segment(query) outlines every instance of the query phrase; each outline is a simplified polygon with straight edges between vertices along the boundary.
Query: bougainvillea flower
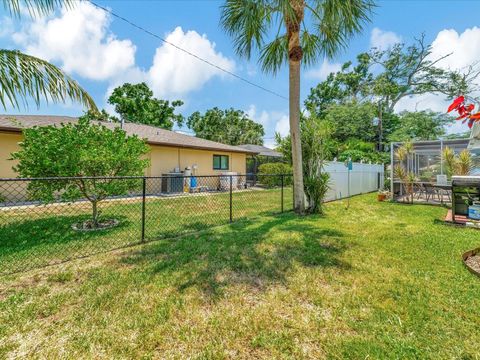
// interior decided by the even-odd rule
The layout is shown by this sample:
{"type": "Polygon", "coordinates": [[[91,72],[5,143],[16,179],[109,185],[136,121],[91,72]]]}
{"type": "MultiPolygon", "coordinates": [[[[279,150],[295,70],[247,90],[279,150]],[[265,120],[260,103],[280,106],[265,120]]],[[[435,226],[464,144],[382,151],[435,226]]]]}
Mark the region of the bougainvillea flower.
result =
{"type": "Polygon", "coordinates": [[[470,115],[470,119],[475,120],[479,120],[480,118],[480,112],[477,112],[477,113],[470,115]]]}
{"type": "Polygon", "coordinates": [[[470,104],[466,106],[465,109],[467,112],[471,112],[473,110],[475,106],[474,104],[470,104]]]}
{"type": "Polygon", "coordinates": [[[455,109],[461,104],[463,103],[465,99],[464,96],[460,96],[456,98],[448,108],[447,112],[450,112],[455,109]]]}

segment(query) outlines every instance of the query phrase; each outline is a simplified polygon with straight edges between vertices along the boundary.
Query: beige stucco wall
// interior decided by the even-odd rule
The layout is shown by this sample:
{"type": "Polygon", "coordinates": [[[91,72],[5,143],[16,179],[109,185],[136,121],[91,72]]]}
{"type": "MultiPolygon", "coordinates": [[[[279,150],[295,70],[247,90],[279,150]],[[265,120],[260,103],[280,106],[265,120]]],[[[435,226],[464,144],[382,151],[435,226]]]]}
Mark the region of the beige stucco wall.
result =
{"type": "Polygon", "coordinates": [[[0,178],[5,178],[16,177],[17,175],[12,168],[16,162],[7,159],[11,158],[11,153],[20,149],[18,144],[22,139],[22,135],[15,133],[10,133],[0,132],[0,178]]]}
{"type": "MultiPolygon", "coordinates": [[[[239,174],[246,174],[246,155],[242,153],[226,152],[162,146],[150,145],[151,152],[146,156],[150,159],[151,165],[146,171],[144,175],[151,176],[158,176],[173,171],[177,166],[183,171],[187,166],[192,167],[195,163],[197,166],[196,176],[205,175],[218,175],[227,171],[235,172],[239,174]],[[229,155],[229,170],[213,170],[213,154],[218,155],[229,155]]],[[[17,174],[11,169],[15,162],[7,159],[11,158],[11,153],[19,149],[18,143],[23,140],[21,134],[15,133],[0,132],[0,177],[8,178],[17,177],[17,174]]],[[[4,196],[6,195],[4,190],[0,189],[4,196]]]]}

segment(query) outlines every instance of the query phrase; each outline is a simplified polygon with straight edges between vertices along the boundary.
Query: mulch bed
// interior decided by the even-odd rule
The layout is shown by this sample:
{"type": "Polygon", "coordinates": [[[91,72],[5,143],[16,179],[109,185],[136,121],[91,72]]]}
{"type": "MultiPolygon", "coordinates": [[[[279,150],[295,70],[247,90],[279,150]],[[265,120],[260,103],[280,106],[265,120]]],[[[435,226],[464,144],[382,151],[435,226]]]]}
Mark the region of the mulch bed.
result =
{"type": "Polygon", "coordinates": [[[119,223],[119,221],[115,219],[107,219],[105,220],[99,221],[96,227],[92,220],[88,220],[83,222],[77,223],[72,225],[72,229],[78,231],[96,231],[100,230],[107,229],[117,226],[119,223]]]}

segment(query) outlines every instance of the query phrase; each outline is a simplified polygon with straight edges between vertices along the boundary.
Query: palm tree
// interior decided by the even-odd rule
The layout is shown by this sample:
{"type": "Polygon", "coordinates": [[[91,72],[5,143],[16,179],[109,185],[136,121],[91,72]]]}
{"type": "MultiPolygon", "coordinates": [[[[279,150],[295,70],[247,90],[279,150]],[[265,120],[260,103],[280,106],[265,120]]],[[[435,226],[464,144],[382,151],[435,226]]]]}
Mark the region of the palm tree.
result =
{"type": "Polygon", "coordinates": [[[237,54],[250,59],[253,50],[257,49],[260,53],[259,61],[264,72],[277,73],[283,64],[289,62],[289,116],[294,178],[294,208],[297,213],[303,213],[305,208],[300,130],[300,70],[302,63],[308,66],[313,64],[321,57],[331,57],[347,45],[348,40],[355,34],[360,32],[364,23],[368,21],[374,5],[372,0],[227,0],[222,7],[221,23],[223,27],[233,38],[237,54]],[[273,38],[270,42],[266,39],[273,34],[273,38]]]}
{"type": "MultiPolygon", "coordinates": [[[[96,105],[88,93],[74,80],[57,67],[39,58],[14,50],[0,49],[0,102],[5,110],[9,105],[19,108],[21,103],[26,107],[28,98],[32,98],[38,107],[42,101],[64,102],[68,99],[79,102],[91,110],[97,111],[96,105]]],[[[62,6],[73,6],[74,0],[2,0],[4,7],[13,16],[19,17],[24,9],[33,17],[47,14],[62,6]]]]}

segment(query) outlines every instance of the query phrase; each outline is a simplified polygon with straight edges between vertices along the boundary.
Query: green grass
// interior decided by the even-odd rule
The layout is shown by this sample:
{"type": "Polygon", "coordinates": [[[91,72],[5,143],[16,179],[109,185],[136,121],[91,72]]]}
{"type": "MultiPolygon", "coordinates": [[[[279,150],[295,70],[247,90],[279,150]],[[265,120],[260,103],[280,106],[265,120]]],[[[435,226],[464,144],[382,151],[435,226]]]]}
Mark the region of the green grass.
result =
{"type": "MultiPolygon", "coordinates": [[[[112,202],[104,201],[100,206],[103,218],[117,218],[121,224],[115,228],[92,232],[80,232],[72,229],[71,225],[90,218],[91,206],[89,202],[51,206],[40,206],[26,209],[20,208],[0,212],[0,273],[10,273],[57,263],[76,258],[127,246],[141,242],[142,204],[139,198],[112,202]]],[[[181,234],[201,231],[211,227],[229,223],[230,215],[229,206],[230,198],[228,193],[168,198],[151,198],[146,201],[145,241],[176,236],[181,234]]],[[[281,193],[279,189],[270,190],[251,190],[234,192],[232,200],[233,208],[232,214],[235,221],[281,211],[281,193]]],[[[292,191],[287,187],[284,191],[284,209],[292,209],[292,191]]]]}
{"type": "Polygon", "coordinates": [[[464,268],[460,257],[463,252],[479,245],[480,233],[476,230],[443,225],[440,221],[447,211],[442,207],[414,206],[376,202],[374,193],[353,198],[347,211],[344,202],[328,203],[326,217],[313,216],[301,218],[290,213],[277,216],[265,216],[211,229],[205,232],[94,256],[62,265],[4,277],[0,285],[0,357],[69,358],[172,358],[220,359],[227,358],[344,359],[474,359],[480,357],[480,316],[480,280],[464,268]]]}

